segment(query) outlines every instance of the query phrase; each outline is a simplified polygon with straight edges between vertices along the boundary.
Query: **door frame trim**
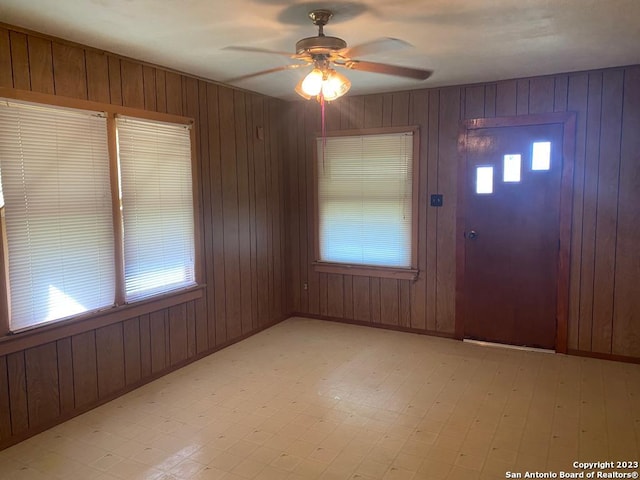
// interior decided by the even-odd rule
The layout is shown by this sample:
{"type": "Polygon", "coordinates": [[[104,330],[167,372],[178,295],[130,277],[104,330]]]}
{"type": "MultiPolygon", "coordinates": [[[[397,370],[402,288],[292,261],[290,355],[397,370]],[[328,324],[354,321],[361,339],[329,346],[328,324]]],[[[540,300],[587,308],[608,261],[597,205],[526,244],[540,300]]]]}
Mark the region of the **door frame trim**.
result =
{"type": "Polygon", "coordinates": [[[458,138],[458,166],[456,232],[456,280],[455,303],[456,307],[455,324],[455,337],[461,340],[464,338],[464,300],[465,244],[466,192],[468,168],[466,142],[468,131],[487,128],[559,124],[563,126],[562,154],[563,158],[560,191],[559,231],[560,241],[558,256],[557,289],[557,320],[555,350],[559,353],[567,353],[568,343],[569,277],[569,269],[571,241],[573,183],[575,155],[576,119],[576,112],[555,112],[526,115],[469,119],[462,122],[458,138]]]}

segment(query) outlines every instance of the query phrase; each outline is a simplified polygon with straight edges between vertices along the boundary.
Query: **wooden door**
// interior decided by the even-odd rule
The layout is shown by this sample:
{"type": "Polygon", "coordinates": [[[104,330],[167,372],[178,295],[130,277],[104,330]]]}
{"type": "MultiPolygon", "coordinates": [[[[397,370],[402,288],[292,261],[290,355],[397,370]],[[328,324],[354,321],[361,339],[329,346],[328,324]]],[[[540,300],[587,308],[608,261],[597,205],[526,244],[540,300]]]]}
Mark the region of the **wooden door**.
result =
{"type": "Polygon", "coordinates": [[[463,310],[465,338],[551,349],[556,347],[558,300],[562,176],[563,170],[563,123],[546,123],[539,124],[467,129],[465,142],[466,156],[466,173],[463,226],[464,236],[463,298],[459,305],[463,310]]]}

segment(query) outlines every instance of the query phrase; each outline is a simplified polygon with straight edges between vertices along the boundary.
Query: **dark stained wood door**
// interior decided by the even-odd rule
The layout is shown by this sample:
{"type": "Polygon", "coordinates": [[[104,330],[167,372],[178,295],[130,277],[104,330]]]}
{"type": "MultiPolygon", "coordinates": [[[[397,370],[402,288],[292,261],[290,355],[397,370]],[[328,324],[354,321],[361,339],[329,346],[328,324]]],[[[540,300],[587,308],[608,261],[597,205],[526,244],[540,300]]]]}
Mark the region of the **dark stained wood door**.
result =
{"type": "Polygon", "coordinates": [[[563,124],[547,124],[473,129],[467,132],[466,144],[467,166],[465,226],[464,302],[464,338],[519,345],[552,349],[556,346],[557,317],[558,257],[560,241],[560,200],[561,192],[563,124]]]}

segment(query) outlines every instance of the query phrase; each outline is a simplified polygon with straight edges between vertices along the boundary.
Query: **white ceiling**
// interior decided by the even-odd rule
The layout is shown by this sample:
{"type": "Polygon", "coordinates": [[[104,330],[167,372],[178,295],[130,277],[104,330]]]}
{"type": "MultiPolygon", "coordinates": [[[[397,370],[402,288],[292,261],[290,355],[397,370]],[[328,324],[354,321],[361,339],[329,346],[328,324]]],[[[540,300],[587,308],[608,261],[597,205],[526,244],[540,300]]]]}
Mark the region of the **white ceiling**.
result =
{"type": "MultiPolygon", "coordinates": [[[[325,30],[326,34],[343,38],[351,46],[381,37],[395,37],[409,42],[414,47],[368,56],[361,59],[435,70],[433,76],[425,81],[407,80],[386,75],[346,71],[353,84],[351,92],[359,94],[488,81],[519,77],[640,63],[640,0],[364,0],[349,2],[333,1],[231,0],[0,0],[0,21],[218,81],[290,63],[284,56],[222,50],[227,46],[247,46],[293,52],[295,43],[299,38],[317,35],[306,13],[314,8],[328,8],[336,13],[325,30]]],[[[294,99],[293,87],[306,70],[300,69],[275,73],[239,82],[237,86],[279,98],[294,99]]]]}

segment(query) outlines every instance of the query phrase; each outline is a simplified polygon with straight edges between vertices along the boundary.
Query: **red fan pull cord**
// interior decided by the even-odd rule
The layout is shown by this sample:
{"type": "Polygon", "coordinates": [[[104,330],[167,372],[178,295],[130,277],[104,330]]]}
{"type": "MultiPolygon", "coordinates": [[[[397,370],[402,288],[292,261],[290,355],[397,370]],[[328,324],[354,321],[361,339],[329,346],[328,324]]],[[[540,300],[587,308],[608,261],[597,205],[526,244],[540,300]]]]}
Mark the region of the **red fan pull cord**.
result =
{"type": "Polygon", "coordinates": [[[325,102],[324,97],[321,92],[319,96],[320,100],[321,110],[321,124],[322,146],[322,161],[323,169],[324,171],[325,159],[326,137],[325,107],[325,102]]]}

